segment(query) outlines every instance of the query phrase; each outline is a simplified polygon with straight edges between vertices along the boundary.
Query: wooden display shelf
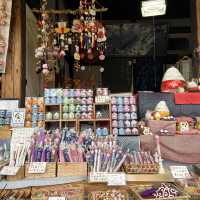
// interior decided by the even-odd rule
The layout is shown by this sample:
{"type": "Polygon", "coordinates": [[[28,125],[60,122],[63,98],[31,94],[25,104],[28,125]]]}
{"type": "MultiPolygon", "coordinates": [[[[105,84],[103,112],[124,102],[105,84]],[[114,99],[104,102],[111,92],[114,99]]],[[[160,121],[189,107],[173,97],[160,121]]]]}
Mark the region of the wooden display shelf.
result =
{"type": "Polygon", "coordinates": [[[110,102],[104,103],[95,102],[94,104],[97,105],[110,105],[110,102]]]}
{"type": "Polygon", "coordinates": [[[50,122],[60,122],[60,120],[45,120],[45,123],[50,122]]]}
{"type": "Polygon", "coordinates": [[[69,119],[67,120],[61,119],[62,122],[76,122],[78,120],[76,119],[69,119]]]}
{"type": "Polygon", "coordinates": [[[110,118],[98,118],[94,121],[98,121],[96,122],[101,121],[110,121],[110,118]]]}
{"type": "Polygon", "coordinates": [[[94,122],[96,120],[94,119],[80,119],[77,121],[84,122],[94,122]]]}
{"type": "Polygon", "coordinates": [[[62,104],[45,104],[45,107],[54,106],[60,106],[62,104]]]}

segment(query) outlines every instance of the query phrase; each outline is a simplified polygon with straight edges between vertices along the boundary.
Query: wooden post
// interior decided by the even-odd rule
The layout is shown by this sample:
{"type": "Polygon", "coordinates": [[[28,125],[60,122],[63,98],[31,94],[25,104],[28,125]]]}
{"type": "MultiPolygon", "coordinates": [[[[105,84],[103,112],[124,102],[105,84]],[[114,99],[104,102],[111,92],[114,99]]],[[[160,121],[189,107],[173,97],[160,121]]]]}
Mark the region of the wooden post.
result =
{"type": "Polygon", "coordinates": [[[24,99],[25,93],[25,63],[26,55],[25,57],[26,39],[25,35],[26,25],[26,17],[25,4],[25,0],[14,0],[13,3],[11,20],[9,45],[7,59],[6,69],[6,73],[2,75],[2,98],[18,98],[22,100],[24,99]]]}
{"type": "Polygon", "coordinates": [[[195,19],[196,23],[196,38],[197,46],[199,46],[200,44],[200,0],[195,0],[195,7],[196,21],[195,19]]]}

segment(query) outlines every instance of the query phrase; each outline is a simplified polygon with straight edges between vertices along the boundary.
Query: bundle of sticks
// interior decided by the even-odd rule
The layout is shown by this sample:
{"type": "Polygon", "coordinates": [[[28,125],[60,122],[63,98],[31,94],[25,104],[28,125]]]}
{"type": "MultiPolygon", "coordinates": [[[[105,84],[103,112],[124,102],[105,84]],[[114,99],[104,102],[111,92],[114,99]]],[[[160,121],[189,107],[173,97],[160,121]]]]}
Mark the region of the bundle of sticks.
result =
{"type": "Polygon", "coordinates": [[[115,172],[119,171],[127,156],[128,150],[127,152],[123,151],[121,147],[117,145],[117,142],[115,137],[111,136],[107,136],[107,137],[98,138],[92,142],[91,149],[87,152],[86,156],[86,160],[91,170],[91,172],[115,172]]]}

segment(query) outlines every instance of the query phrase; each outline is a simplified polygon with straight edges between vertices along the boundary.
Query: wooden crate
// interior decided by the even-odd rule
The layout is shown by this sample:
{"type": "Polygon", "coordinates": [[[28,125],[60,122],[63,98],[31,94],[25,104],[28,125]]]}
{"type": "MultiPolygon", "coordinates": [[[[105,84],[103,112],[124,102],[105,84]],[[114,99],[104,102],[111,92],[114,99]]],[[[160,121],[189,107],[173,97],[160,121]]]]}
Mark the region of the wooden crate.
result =
{"type": "Polygon", "coordinates": [[[24,166],[20,167],[20,168],[16,175],[12,176],[6,176],[6,179],[9,181],[15,181],[19,180],[24,179],[25,175],[25,167],[24,166]]]}
{"type": "Polygon", "coordinates": [[[30,179],[45,178],[51,178],[56,177],[56,163],[54,162],[50,163],[47,163],[46,168],[46,172],[42,174],[32,174],[28,173],[29,165],[29,163],[26,163],[25,166],[25,177],[26,179],[30,179]]]}
{"type": "Polygon", "coordinates": [[[60,177],[77,176],[87,176],[87,163],[85,162],[81,163],[58,163],[57,170],[57,176],[60,177]]]}

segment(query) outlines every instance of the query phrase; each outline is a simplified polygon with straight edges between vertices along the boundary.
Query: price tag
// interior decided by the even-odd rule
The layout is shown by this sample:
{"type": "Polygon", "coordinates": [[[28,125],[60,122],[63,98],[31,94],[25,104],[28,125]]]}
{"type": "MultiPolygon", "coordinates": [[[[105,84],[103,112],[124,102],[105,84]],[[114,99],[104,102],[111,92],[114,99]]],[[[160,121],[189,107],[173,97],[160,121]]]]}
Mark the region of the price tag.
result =
{"type": "Polygon", "coordinates": [[[64,197],[49,197],[48,200],[68,200],[64,197]]]}
{"type": "Polygon", "coordinates": [[[108,173],[102,172],[91,172],[89,177],[89,181],[92,182],[107,182],[108,173]]]}
{"type": "Polygon", "coordinates": [[[33,162],[31,163],[30,163],[28,171],[29,174],[42,174],[46,172],[46,162],[33,162]]]}
{"type": "Polygon", "coordinates": [[[20,168],[21,167],[9,166],[4,166],[1,171],[0,174],[3,175],[8,175],[12,176],[16,175],[20,168]]]}
{"type": "Polygon", "coordinates": [[[122,186],[126,185],[126,177],[125,173],[111,173],[106,176],[108,176],[107,178],[108,186],[122,186]]]}
{"type": "Polygon", "coordinates": [[[172,175],[175,179],[186,179],[191,177],[189,172],[186,166],[170,166],[170,168],[172,175]]]}

